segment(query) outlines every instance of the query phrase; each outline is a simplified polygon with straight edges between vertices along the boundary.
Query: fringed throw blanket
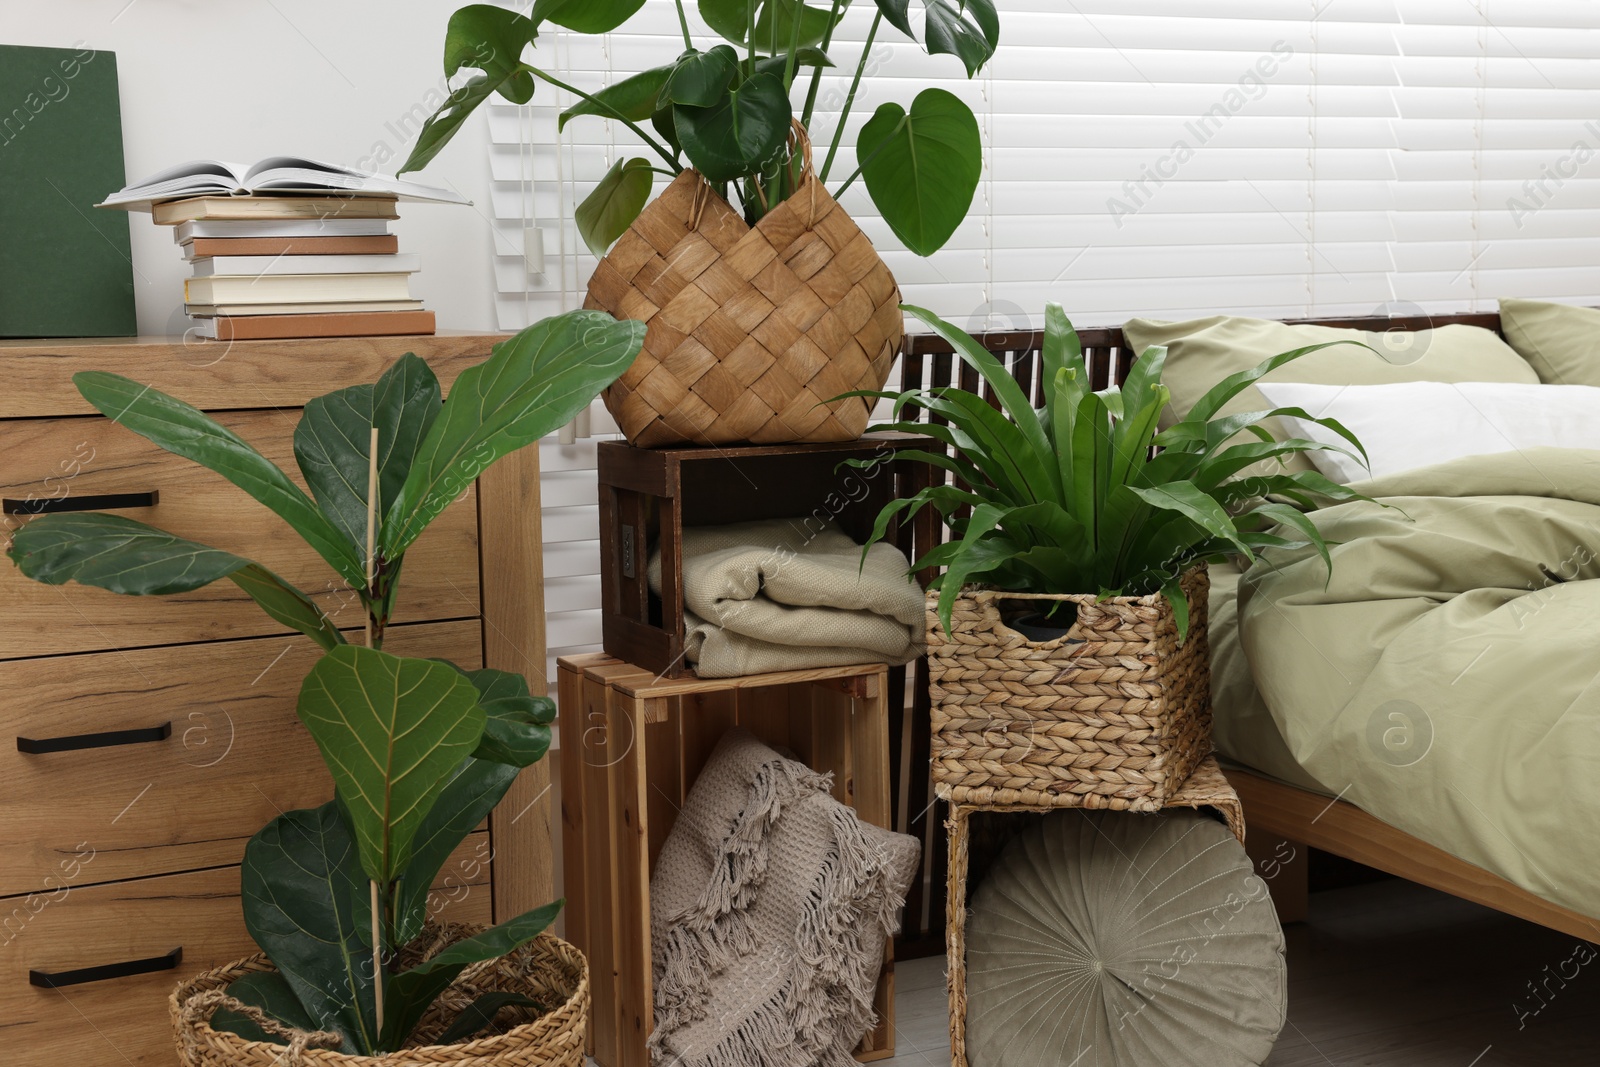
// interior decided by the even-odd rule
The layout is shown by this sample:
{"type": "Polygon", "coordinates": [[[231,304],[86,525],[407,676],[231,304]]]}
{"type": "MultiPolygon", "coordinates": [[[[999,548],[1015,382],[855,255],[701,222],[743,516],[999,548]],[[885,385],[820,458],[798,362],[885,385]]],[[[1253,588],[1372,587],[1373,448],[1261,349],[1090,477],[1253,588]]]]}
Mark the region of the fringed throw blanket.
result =
{"type": "MultiPolygon", "coordinates": [[[[878,661],[899,665],[920,655],[925,612],[922,590],[908,575],[909,565],[903,553],[888,544],[876,544],[863,556],[861,547],[834,525],[812,532],[803,518],[684,529],[682,555],[687,657],[701,677],[733,677],[747,674],[878,661]]],[[[649,585],[659,596],[661,589],[660,549],[655,550],[649,565],[649,585]]]]}
{"type": "Polygon", "coordinates": [[[771,750],[742,728],[725,734],[693,788],[662,851],[650,886],[656,1026],[649,1044],[656,1067],[851,1067],[853,1050],[876,1023],[873,999],[886,939],[898,929],[898,915],[919,860],[917,840],[867,825],[830,795],[831,780],[771,750]]]}

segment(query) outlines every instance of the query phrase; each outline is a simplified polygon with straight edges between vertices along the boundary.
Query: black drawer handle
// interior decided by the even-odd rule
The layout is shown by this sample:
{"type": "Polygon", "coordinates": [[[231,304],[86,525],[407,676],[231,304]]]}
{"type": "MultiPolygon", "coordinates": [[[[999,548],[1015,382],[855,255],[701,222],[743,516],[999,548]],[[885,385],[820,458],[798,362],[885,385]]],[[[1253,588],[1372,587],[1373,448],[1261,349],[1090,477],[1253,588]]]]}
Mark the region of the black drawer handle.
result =
{"type": "Polygon", "coordinates": [[[163,741],[171,737],[172,725],[170,721],[155,727],[37,739],[18,736],[16,742],[18,751],[30,754],[41,754],[163,741]]]}
{"type": "Polygon", "coordinates": [[[29,981],[31,985],[43,988],[55,988],[83,984],[175,969],[181,963],[183,947],[179,946],[163,956],[56,972],[29,970],[29,981]]]}
{"type": "Polygon", "coordinates": [[[159,503],[159,491],[119,493],[91,495],[70,495],[52,498],[22,499],[3,498],[3,512],[9,515],[32,515],[152,507],[159,503]]]}

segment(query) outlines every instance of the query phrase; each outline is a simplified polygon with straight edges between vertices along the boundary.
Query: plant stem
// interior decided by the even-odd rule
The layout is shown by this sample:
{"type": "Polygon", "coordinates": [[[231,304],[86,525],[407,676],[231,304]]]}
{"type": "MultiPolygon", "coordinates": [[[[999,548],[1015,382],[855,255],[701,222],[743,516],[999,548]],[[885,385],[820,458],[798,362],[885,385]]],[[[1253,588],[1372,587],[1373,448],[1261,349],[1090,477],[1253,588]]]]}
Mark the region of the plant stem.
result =
{"type": "Polygon", "coordinates": [[[862,167],[858,166],[855,172],[841,185],[839,189],[832,194],[835,200],[838,200],[860,175],[862,171],[862,167]]]}
{"type": "MultiPolygon", "coordinates": [[[[802,5],[794,15],[785,67],[784,86],[786,99],[791,89],[796,68],[796,54],[798,50],[804,10],[802,5]]],[[[790,196],[794,186],[790,173],[792,158],[786,158],[780,161],[774,172],[772,186],[773,204],[782,202],[790,196]]],[[[776,20],[774,20],[774,35],[776,31],[776,20]]]]}
{"type": "MultiPolygon", "coordinates": [[[[802,115],[801,122],[809,130],[812,116],[819,91],[823,68],[819,65],[813,69],[813,73],[802,115]]],[[[839,20],[842,9],[847,0],[834,0],[830,15],[830,22],[825,31],[820,47],[825,54],[831,46],[833,33],[839,20]]]]}
{"type": "MultiPolygon", "coordinates": [[[[800,33],[802,25],[803,5],[800,5],[799,9],[795,12],[785,67],[784,84],[786,96],[791,89],[796,68],[796,53],[799,47],[800,33]]],[[[774,35],[776,31],[776,19],[774,19],[774,35]]]]}
{"type": "Polygon", "coordinates": [[[833,194],[835,199],[839,198],[863,172],[864,168],[884,150],[903,127],[905,120],[903,119],[900,125],[887,137],[864,159],[858,160],[858,165],[856,169],[838,190],[833,194]]]}
{"type": "Polygon", "coordinates": [[[755,201],[746,203],[747,213],[754,212],[755,218],[750,220],[751,226],[770,210],[770,202],[761,183],[762,175],[758,173],[750,176],[749,181],[755,195],[755,201]]]}
{"type": "Polygon", "coordinates": [[[758,0],[747,0],[747,47],[749,66],[753,73],[755,66],[756,47],[755,38],[755,13],[758,0]]]}
{"type": "Polygon", "coordinates": [[[844,133],[849,115],[851,111],[868,58],[883,18],[882,11],[878,10],[863,47],[863,51],[841,114],[839,118],[832,142],[819,177],[825,182],[829,174],[844,133]]]}
{"type": "Polygon", "coordinates": [[[560,80],[537,68],[530,66],[526,68],[536,76],[557,88],[564,90],[601,108],[607,117],[620,121],[655,151],[670,165],[678,169],[674,173],[681,172],[681,167],[677,158],[668,149],[646,133],[635,123],[602,101],[560,80]]]}
{"type": "Polygon", "coordinates": [[[683,3],[683,0],[676,0],[676,6],[686,50],[693,50],[693,45],[683,3]]]}

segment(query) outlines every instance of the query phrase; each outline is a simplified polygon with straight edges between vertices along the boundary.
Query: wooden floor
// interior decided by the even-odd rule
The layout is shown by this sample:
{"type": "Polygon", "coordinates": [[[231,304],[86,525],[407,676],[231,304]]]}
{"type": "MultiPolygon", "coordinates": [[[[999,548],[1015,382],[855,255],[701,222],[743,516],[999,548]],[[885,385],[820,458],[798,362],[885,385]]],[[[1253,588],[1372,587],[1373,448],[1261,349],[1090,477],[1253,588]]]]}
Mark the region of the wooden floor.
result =
{"type": "MultiPolygon", "coordinates": [[[[1267,1067],[1590,1067],[1600,1063],[1600,952],[1572,938],[1410,883],[1393,880],[1312,894],[1310,922],[1287,927],[1290,987],[1289,1017],[1267,1067]]],[[[939,1067],[949,1061],[942,959],[897,962],[897,1057],[879,1062],[886,1067],[939,1067]]]]}

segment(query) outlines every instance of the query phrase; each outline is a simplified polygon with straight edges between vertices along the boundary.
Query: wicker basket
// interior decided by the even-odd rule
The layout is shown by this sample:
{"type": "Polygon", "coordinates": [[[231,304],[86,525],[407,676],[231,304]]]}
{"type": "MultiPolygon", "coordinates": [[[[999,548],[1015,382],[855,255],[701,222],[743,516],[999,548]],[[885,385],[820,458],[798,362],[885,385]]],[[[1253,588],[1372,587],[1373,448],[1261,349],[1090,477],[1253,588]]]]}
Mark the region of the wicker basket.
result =
{"type": "Polygon", "coordinates": [[[1098,601],[1094,595],[1044,595],[965,589],[956,602],[948,637],[937,618],[935,593],[929,596],[928,649],[932,720],[933,776],[939,796],[953,803],[974,805],[1111,807],[1154,812],[1176,793],[1210,749],[1209,650],[1207,635],[1207,574],[1202,564],[1182,576],[1191,619],[1187,640],[1179,645],[1173,611],[1161,595],[1098,601]],[[1064,638],[1035,644],[1002,623],[999,600],[1064,600],[1076,603],[1079,616],[1064,638]]]}
{"type": "Polygon", "coordinates": [[[808,139],[797,133],[805,164],[799,189],[752,227],[693,170],[683,172],[648,206],[596,268],[584,306],[649,324],[642,351],[630,369],[603,394],[606,405],[631,444],[643,447],[845,441],[860,437],[869,423],[870,400],[831,400],[850,390],[883,388],[904,334],[899,291],[893,277],[864,234],[814,177],[808,139]]]}
{"type": "MultiPolygon", "coordinates": [[[[468,1067],[583,1067],[589,1004],[588,966],[583,954],[573,946],[547,933],[507,956],[469,967],[429,1010],[413,1035],[414,1044],[401,1052],[375,1057],[342,1054],[324,1046],[337,1045],[337,1035],[280,1030],[289,1045],[245,1040],[232,1033],[212,1029],[208,1021],[217,1007],[244,1008],[224,992],[229,983],[245,974],[273,969],[263,954],[196,975],[177,986],[168,1002],[182,1067],[421,1067],[428,1065],[468,1067]],[[551,1010],[499,1032],[452,1045],[430,1045],[463,1008],[482,993],[497,990],[516,991],[553,1006],[551,1010]]],[[[424,958],[453,941],[483,927],[443,928],[424,958]]],[[[531,1016],[531,1009],[504,1009],[501,1018],[516,1010],[531,1016]]]]}

